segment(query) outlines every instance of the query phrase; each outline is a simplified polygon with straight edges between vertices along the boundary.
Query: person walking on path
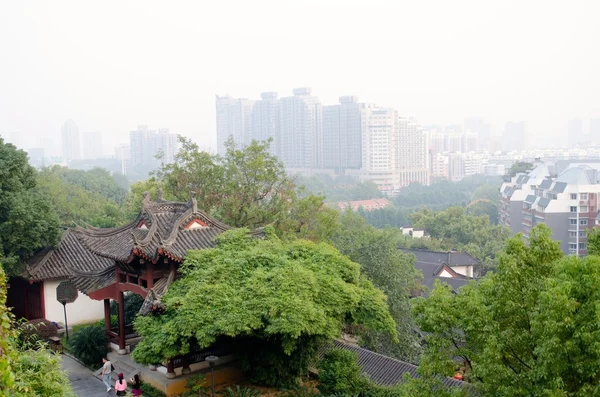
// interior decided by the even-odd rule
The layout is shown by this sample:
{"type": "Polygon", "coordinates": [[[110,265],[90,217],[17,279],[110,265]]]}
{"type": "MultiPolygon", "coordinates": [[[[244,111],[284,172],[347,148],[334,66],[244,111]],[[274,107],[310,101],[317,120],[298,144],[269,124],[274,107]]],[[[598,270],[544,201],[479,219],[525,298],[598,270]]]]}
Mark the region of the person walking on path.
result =
{"type": "Polygon", "coordinates": [[[119,396],[125,396],[126,394],[127,386],[127,382],[123,379],[124,377],[123,373],[119,373],[117,382],[115,384],[116,395],[119,396]]]}
{"type": "Polygon", "coordinates": [[[102,358],[103,363],[102,372],[101,371],[103,382],[107,388],[107,394],[112,389],[111,385],[112,379],[111,375],[112,369],[112,365],[110,361],[109,361],[107,357],[102,358]]]}

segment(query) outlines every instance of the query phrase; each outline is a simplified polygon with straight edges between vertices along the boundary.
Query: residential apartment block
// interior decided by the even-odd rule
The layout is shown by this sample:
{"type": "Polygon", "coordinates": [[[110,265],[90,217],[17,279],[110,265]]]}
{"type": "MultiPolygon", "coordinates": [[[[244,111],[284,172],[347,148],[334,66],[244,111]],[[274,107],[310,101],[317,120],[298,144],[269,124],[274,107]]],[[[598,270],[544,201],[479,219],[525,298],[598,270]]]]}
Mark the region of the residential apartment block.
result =
{"type": "Polygon", "coordinates": [[[62,152],[63,160],[67,163],[74,160],[81,160],[81,151],[80,142],[79,129],[76,123],[72,120],[68,120],[63,124],[61,132],[62,134],[62,152]]]}
{"type": "Polygon", "coordinates": [[[598,163],[583,164],[563,162],[562,164],[537,163],[535,169],[526,174],[519,174],[503,184],[500,194],[500,222],[510,227],[513,233],[521,233],[527,238],[535,225],[542,223],[551,228],[553,239],[560,242],[561,249],[565,254],[587,255],[587,231],[597,225],[598,209],[600,198],[600,167],[598,163]]]}
{"type": "Polygon", "coordinates": [[[130,132],[129,159],[130,166],[143,166],[152,169],[162,164],[173,163],[179,147],[177,135],[169,133],[169,129],[150,130],[147,125],[139,125],[138,129],[130,132]]]}

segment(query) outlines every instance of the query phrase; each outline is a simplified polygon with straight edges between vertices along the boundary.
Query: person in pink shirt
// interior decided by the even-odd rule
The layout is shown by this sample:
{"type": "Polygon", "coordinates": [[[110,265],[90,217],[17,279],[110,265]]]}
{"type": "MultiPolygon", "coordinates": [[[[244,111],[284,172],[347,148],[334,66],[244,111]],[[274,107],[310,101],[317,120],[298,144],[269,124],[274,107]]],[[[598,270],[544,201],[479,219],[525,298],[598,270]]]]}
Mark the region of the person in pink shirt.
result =
{"type": "Polygon", "coordinates": [[[115,384],[116,395],[119,396],[125,396],[126,394],[127,387],[127,383],[124,379],[123,373],[119,373],[118,375],[118,379],[115,384]]]}

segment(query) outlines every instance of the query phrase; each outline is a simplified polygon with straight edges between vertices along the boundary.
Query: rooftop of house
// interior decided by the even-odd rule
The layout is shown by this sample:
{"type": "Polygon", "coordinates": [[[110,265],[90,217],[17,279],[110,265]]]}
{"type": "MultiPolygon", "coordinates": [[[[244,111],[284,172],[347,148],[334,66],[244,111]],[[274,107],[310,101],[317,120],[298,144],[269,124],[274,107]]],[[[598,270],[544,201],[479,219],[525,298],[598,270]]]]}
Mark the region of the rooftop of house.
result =
{"type": "MultiPolygon", "coordinates": [[[[408,373],[412,377],[416,378],[419,377],[416,365],[402,361],[356,346],[336,340],[330,344],[323,346],[319,352],[319,359],[322,359],[329,350],[336,348],[347,350],[356,354],[358,359],[358,363],[361,368],[362,374],[378,385],[387,386],[392,386],[400,384],[403,380],[404,375],[408,373]]],[[[441,381],[444,387],[469,387],[469,384],[452,378],[445,378],[441,381]]]]}
{"type": "Polygon", "coordinates": [[[466,252],[450,251],[441,252],[422,249],[417,249],[399,248],[399,250],[405,253],[415,255],[416,261],[415,263],[430,264],[438,265],[446,264],[452,267],[455,266],[461,266],[478,265],[481,263],[466,252]]]}

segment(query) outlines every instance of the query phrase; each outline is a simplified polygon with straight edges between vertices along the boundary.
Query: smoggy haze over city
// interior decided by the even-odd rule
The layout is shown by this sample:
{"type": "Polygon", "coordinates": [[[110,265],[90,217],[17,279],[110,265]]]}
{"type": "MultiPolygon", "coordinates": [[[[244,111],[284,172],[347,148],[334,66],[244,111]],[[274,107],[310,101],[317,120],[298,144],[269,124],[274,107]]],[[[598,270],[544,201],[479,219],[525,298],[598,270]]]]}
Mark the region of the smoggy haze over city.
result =
{"type": "Polygon", "coordinates": [[[18,1],[0,3],[0,135],[21,134],[24,148],[53,144],[48,149],[60,154],[60,128],[67,119],[75,119],[81,131],[101,131],[106,155],[112,153],[114,144],[129,141],[128,133],[140,124],[169,128],[171,132],[193,138],[203,147],[216,149],[215,94],[258,99],[262,91],[278,91],[280,96],[290,96],[294,87],[309,86],[323,104],[336,104],[340,95],[356,95],[362,101],[395,108],[401,116],[414,117],[423,125],[462,124],[466,117],[480,116],[492,123],[495,135],[501,133],[505,122],[526,120],[533,145],[567,144],[567,120],[577,117],[585,120],[600,117],[600,54],[598,50],[600,2],[596,1],[380,1],[279,1],[163,2],[155,1],[99,2],[63,1],[42,2],[18,1]]]}

